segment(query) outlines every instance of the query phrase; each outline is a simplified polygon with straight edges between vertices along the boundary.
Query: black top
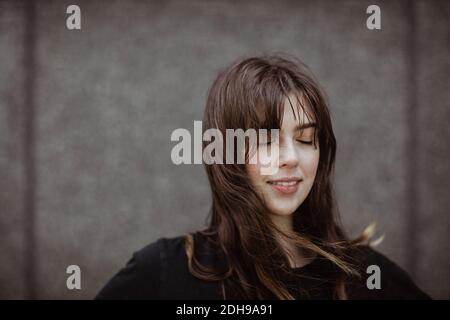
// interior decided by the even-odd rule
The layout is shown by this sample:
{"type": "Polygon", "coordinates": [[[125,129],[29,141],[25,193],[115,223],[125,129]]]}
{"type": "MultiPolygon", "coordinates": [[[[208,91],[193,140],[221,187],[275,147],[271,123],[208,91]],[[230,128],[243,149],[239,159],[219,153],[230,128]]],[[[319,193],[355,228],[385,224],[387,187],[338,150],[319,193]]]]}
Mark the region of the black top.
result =
{"type": "MultiPolygon", "coordinates": [[[[133,254],[127,265],[118,272],[105,286],[98,294],[95,299],[166,299],[183,300],[194,299],[216,300],[223,299],[222,289],[218,282],[211,282],[198,279],[191,275],[187,266],[187,259],[184,246],[184,236],[172,238],[161,238],[133,254]]],[[[362,246],[352,251],[352,261],[362,277],[354,277],[346,283],[348,299],[431,299],[416,286],[406,272],[385,256],[366,246],[362,246]],[[374,272],[366,273],[367,269],[371,264],[380,267],[381,281],[381,289],[368,289],[366,281],[374,272]]],[[[329,280],[336,268],[329,260],[317,258],[310,263],[303,267],[291,269],[303,277],[295,282],[287,280],[286,283],[297,299],[332,299],[333,283],[329,280]],[[301,289],[297,292],[296,287],[301,289]]],[[[194,239],[196,258],[203,264],[220,268],[223,264],[216,254],[211,255],[211,246],[204,236],[196,233],[194,239]]],[[[225,290],[227,298],[231,297],[225,290]]]]}

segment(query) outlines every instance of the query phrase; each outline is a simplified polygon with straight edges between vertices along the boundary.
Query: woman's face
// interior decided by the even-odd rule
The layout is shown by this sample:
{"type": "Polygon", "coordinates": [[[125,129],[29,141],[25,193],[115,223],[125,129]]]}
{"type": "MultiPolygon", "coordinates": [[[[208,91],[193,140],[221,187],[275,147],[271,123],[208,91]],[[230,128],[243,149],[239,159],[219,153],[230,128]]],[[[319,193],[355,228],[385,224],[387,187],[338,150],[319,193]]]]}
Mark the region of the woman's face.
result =
{"type": "MultiPolygon", "coordinates": [[[[246,165],[246,169],[253,186],[262,197],[273,215],[280,216],[286,216],[290,215],[303,203],[310,191],[314,182],[319,161],[319,144],[316,137],[316,146],[313,145],[315,131],[314,127],[309,127],[300,132],[299,125],[315,124],[309,120],[302,110],[300,106],[296,107],[297,100],[294,96],[290,96],[290,100],[296,113],[296,118],[295,118],[288,99],[285,100],[283,119],[279,134],[279,158],[271,161],[270,162],[272,166],[277,166],[275,175],[261,175],[261,163],[269,163],[268,159],[263,158],[268,152],[261,152],[262,146],[260,145],[257,152],[252,157],[260,157],[255,158],[246,165]]],[[[303,104],[309,115],[312,115],[307,104],[303,104]]]]}

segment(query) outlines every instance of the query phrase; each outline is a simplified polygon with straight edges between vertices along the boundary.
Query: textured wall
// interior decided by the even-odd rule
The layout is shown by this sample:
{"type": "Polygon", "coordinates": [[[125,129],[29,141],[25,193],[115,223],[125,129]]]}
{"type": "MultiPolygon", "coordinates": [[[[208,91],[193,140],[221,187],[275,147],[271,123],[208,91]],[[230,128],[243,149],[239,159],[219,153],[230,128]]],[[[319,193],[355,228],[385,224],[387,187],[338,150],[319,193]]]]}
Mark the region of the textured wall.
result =
{"type": "Polygon", "coordinates": [[[100,288],[128,259],[133,251],[163,236],[174,236],[203,227],[210,203],[207,179],[201,165],[175,166],[170,161],[170,133],[178,127],[193,129],[193,121],[201,119],[207,90],[219,69],[239,57],[263,53],[285,52],[297,56],[310,66],[328,94],[338,146],[336,169],[336,190],[342,218],[351,235],[356,235],[372,221],[377,221],[386,240],[378,248],[411,273],[418,284],[435,298],[450,298],[449,280],[450,276],[448,197],[450,174],[448,166],[449,110],[449,3],[445,1],[377,1],[382,11],[382,31],[369,31],[366,27],[366,8],[372,1],[327,1],[163,1],[75,1],[82,9],[82,31],[70,31],[65,28],[66,7],[74,1],[40,1],[33,7],[10,2],[0,3],[0,125],[0,254],[5,258],[0,265],[0,298],[92,298],[100,288]],[[75,263],[82,268],[82,291],[67,291],[65,268],[75,263]]]}
{"type": "Polygon", "coordinates": [[[0,268],[0,298],[9,298],[24,297],[26,293],[26,272],[25,268],[26,262],[26,216],[24,202],[24,191],[25,179],[24,169],[25,165],[24,150],[24,121],[26,110],[23,94],[25,82],[25,73],[24,48],[25,38],[23,12],[21,8],[10,3],[0,2],[0,150],[0,255],[1,259],[0,268]]]}
{"type": "Polygon", "coordinates": [[[450,243],[449,239],[450,223],[449,211],[450,207],[450,168],[449,164],[450,146],[449,142],[450,132],[450,83],[449,79],[450,71],[450,30],[449,26],[450,8],[450,2],[439,2],[434,5],[424,1],[417,4],[417,20],[419,27],[417,31],[417,104],[418,108],[416,129],[420,132],[417,136],[416,169],[415,175],[419,182],[417,186],[417,205],[419,209],[419,214],[416,222],[418,230],[414,248],[418,253],[419,258],[415,261],[417,280],[436,297],[444,297],[450,300],[450,243]]]}

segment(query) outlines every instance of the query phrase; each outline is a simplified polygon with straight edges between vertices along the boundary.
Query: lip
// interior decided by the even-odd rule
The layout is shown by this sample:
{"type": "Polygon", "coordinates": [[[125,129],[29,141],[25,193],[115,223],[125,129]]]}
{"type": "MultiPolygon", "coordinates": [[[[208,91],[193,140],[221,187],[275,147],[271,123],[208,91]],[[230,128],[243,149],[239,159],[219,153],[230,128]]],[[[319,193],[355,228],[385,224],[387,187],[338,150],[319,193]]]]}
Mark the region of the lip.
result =
{"type": "Polygon", "coordinates": [[[300,181],[303,179],[296,177],[285,177],[283,178],[275,179],[267,181],[270,183],[271,182],[287,182],[296,181],[300,181]]]}
{"type": "Polygon", "coordinates": [[[282,193],[289,194],[295,193],[298,189],[298,187],[302,179],[295,177],[286,177],[284,178],[276,179],[268,181],[267,183],[273,188],[278,191],[282,193]],[[287,182],[285,183],[291,182],[295,182],[295,183],[291,185],[287,185],[275,184],[279,182],[287,182]]]}

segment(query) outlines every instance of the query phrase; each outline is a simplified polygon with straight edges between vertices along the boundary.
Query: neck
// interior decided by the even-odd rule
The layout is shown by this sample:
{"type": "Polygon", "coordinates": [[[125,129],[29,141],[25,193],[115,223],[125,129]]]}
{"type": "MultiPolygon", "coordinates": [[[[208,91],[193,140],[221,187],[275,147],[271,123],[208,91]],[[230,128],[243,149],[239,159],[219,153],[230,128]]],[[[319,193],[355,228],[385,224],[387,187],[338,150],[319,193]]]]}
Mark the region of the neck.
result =
{"type": "Polygon", "coordinates": [[[283,231],[293,231],[293,216],[291,215],[284,216],[278,215],[272,215],[270,216],[272,221],[277,227],[283,231]]]}
{"type": "MultiPolygon", "coordinates": [[[[292,267],[302,267],[307,264],[311,262],[315,258],[315,254],[308,251],[297,246],[289,239],[287,239],[281,235],[276,235],[277,240],[286,253],[291,266],[292,267]]],[[[282,231],[293,231],[293,216],[291,215],[284,216],[276,215],[271,215],[271,219],[274,224],[282,231]]]]}

